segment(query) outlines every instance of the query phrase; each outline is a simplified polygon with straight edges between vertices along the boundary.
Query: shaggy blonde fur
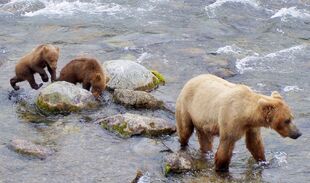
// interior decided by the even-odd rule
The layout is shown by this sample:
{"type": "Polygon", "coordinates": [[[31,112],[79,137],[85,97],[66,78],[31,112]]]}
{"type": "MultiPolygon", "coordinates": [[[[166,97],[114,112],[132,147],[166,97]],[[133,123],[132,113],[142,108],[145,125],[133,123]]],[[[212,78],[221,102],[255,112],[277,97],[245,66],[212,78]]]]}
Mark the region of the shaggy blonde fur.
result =
{"type": "Polygon", "coordinates": [[[248,86],[231,83],[213,75],[207,74],[195,77],[186,83],[179,96],[176,103],[176,120],[179,139],[182,146],[186,146],[191,135],[195,127],[200,145],[200,150],[204,153],[208,151],[212,151],[212,147],[213,137],[219,135],[220,137],[220,143],[215,158],[216,170],[221,171],[228,171],[228,169],[235,142],[246,134],[246,143],[247,147],[257,161],[265,161],[264,148],[260,132],[260,127],[271,127],[284,137],[298,138],[301,134],[296,127],[291,121],[293,117],[292,113],[286,103],[278,92],[273,92],[271,96],[266,96],[252,91],[248,86]]]}

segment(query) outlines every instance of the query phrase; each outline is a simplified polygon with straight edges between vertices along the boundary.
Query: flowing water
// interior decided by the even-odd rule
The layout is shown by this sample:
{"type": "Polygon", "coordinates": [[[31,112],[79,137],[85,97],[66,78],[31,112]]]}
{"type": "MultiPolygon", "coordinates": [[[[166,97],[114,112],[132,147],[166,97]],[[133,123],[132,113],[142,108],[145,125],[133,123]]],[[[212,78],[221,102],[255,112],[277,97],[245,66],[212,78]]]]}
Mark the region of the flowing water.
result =
{"type": "MultiPolygon", "coordinates": [[[[188,0],[70,0],[0,0],[0,125],[0,182],[130,182],[138,169],[148,173],[143,182],[310,182],[310,87],[309,83],[310,69],[310,1],[306,0],[188,0]],[[298,140],[282,139],[277,133],[268,129],[263,129],[266,155],[270,165],[264,168],[254,162],[241,140],[237,143],[230,168],[230,173],[224,176],[215,174],[212,160],[208,169],[198,172],[187,173],[165,177],[162,168],[162,161],[167,146],[176,151],[179,145],[176,136],[153,139],[138,137],[122,139],[104,130],[97,124],[88,121],[128,110],[111,102],[106,91],[107,100],[100,109],[66,116],[54,116],[47,119],[42,118],[43,123],[31,123],[21,115],[21,110],[13,99],[9,100],[8,95],[12,89],[9,84],[9,79],[13,76],[15,64],[21,56],[36,46],[43,43],[51,43],[60,47],[61,51],[58,68],[61,68],[73,58],[80,55],[90,55],[102,61],[121,58],[135,60],[148,68],[156,69],[166,76],[167,83],[151,93],[173,106],[180,90],[187,80],[201,73],[216,73],[223,68],[236,73],[235,77],[227,77],[229,81],[250,85],[253,89],[269,95],[273,90],[279,91],[294,111],[295,121],[303,134],[298,140]],[[6,147],[12,138],[21,138],[41,143],[55,149],[56,153],[45,160],[32,159],[19,155],[6,147]]],[[[174,123],[174,116],[161,111],[137,110],[129,110],[129,112],[164,118],[174,123]]],[[[31,101],[36,94],[25,81],[19,85],[24,89],[17,94],[31,101]]],[[[198,149],[197,139],[194,135],[189,143],[192,148],[198,149]]]]}

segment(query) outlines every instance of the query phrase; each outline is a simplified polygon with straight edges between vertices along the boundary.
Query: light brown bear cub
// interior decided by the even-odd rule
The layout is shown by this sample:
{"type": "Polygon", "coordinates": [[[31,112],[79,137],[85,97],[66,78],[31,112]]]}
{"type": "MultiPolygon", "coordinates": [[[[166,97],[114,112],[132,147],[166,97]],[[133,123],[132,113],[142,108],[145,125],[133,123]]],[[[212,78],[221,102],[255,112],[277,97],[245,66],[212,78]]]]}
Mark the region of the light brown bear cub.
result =
{"type": "Polygon", "coordinates": [[[16,77],[11,78],[10,83],[12,87],[16,90],[18,90],[21,88],[18,86],[16,86],[16,83],[24,81],[28,81],[31,87],[36,90],[40,88],[43,84],[41,82],[39,85],[35,82],[34,75],[35,73],[39,73],[41,77],[43,82],[48,82],[48,76],[44,69],[46,66],[51,76],[51,81],[53,82],[56,78],[56,73],[57,63],[59,55],[59,48],[49,44],[44,44],[46,45],[41,45],[37,47],[20,59],[15,68],[16,77]]]}
{"type": "Polygon", "coordinates": [[[213,75],[200,75],[188,81],[183,88],[176,102],[176,116],[177,130],[181,146],[186,146],[191,135],[195,127],[197,134],[201,152],[212,151],[212,147],[213,137],[219,135],[220,139],[219,146],[215,155],[215,161],[216,171],[228,171],[230,162],[235,144],[242,136],[246,135],[246,146],[253,156],[256,161],[265,161],[264,148],[260,132],[260,127],[264,127],[271,128],[278,132],[282,137],[288,137],[297,139],[301,134],[292,121],[293,117],[292,113],[290,109],[278,92],[273,92],[271,96],[266,96],[255,92],[245,85],[234,84],[213,75]]]}
{"type": "Polygon", "coordinates": [[[106,76],[101,66],[96,59],[90,58],[78,58],[71,61],[61,70],[59,79],[56,80],[61,81],[66,81],[74,84],[78,83],[82,83],[83,88],[87,90],[91,90],[89,89],[92,88],[91,92],[97,99],[105,89],[106,87],[106,76]]]}

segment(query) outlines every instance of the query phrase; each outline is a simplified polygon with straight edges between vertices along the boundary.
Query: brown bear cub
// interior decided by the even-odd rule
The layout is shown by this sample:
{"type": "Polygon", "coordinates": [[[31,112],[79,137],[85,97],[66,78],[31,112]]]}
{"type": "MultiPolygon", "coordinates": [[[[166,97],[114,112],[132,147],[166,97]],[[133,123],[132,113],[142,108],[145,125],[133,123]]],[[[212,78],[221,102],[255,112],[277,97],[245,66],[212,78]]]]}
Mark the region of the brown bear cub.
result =
{"type": "Polygon", "coordinates": [[[74,84],[78,83],[82,83],[83,88],[87,90],[91,90],[89,89],[92,88],[91,92],[97,99],[105,89],[106,87],[106,76],[101,66],[96,59],[90,58],[78,58],[71,61],[62,69],[60,73],[60,77],[56,80],[61,81],[66,81],[74,84]]]}
{"type": "Polygon", "coordinates": [[[20,59],[15,68],[15,70],[16,76],[10,79],[10,83],[14,90],[18,90],[21,88],[18,86],[16,86],[16,83],[24,81],[28,81],[31,87],[36,90],[40,88],[43,84],[41,82],[38,86],[34,78],[34,73],[39,73],[41,77],[43,82],[48,82],[48,76],[44,69],[46,66],[51,76],[51,82],[55,81],[56,77],[56,73],[57,63],[59,55],[59,48],[49,44],[44,44],[46,45],[41,45],[37,47],[20,59]]]}
{"type": "Polygon", "coordinates": [[[289,137],[296,140],[301,134],[293,122],[293,115],[289,107],[278,92],[272,92],[271,96],[263,95],[255,92],[245,85],[231,83],[216,76],[207,74],[195,77],[188,81],[183,88],[176,102],[176,116],[177,130],[181,146],[186,146],[190,137],[195,127],[198,138],[201,152],[204,153],[208,151],[212,151],[212,145],[214,136],[219,136],[220,142],[215,157],[215,165],[216,171],[228,171],[230,162],[234,148],[235,142],[245,135],[246,146],[256,161],[265,161],[264,147],[260,131],[260,127],[271,128],[277,132],[283,137],[289,137]]]}

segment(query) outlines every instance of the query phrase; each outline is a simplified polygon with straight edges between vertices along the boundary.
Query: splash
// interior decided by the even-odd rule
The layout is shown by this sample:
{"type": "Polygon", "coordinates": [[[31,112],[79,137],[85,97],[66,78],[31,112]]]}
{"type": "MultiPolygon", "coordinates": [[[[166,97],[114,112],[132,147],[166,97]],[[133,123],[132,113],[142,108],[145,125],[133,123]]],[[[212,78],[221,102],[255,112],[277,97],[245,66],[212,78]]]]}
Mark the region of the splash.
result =
{"type": "MultiPolygon", "coordinates": [[[[307,48],[307,46],[305,45],[299,45],[281,50],[276,52],[270,53],[266,55],[261,57],[257,56],[248,56],[242,59],[236,61],[236,67],[239,73],[242,74],[246,71],[253,70],[270,71],[283,72],[290,72],[292,71],[288,68],[284,68],[284,70],[280,70],[276,68],[277,63],[278,64],[284,64],[280,62],[282,62],[286,60],[294,60],[294,54],[299,53],[303,50],[307,48]],[[277,60],[273,59],[275,58],[279,58],[277,60]]],[[[292,64],[294,63],[289,63],[292,64]]]]}
{"type": "Polygon", "coordinates": [[[281,18],[281,21],[286,22],[288,21],[288,17],[290,17],[302,19],[309,19],[310,17],[310,13],[307,11],[303,9],[298,9],[295,7],[291,7],[289,8],[283,8],[278,11],[273,15],[269,18],[281,18]]]}
{"type": "Polygon", "coordinates": [[[295,85],[293,86],[285,86],[283,89],[284,92],[292,92],[290,91],[297,92],[302,90],[302,89],[295,85]]]}
{"type": "Polygon", "coordinates": [[[114,15],[120,12],[123,12],[127,10],[127,8],[115,3],[104,3],[97,0],[39,0],[12,0],[5,4],[0,6],[0,10],[14,14],[30,17],[40,15],[73,15],[81,13],[94,14],[100,14],[105,13],[108,15],[114,15]]]}
{"type": "Polygon", "coordinates": [[[209,5],[205,6],[205,10],[210,18],[215,18],[216,14],[215,15],[215,10],[220,7],[227,3],[238,3],[238,4],[250,6],[254,8],[259,8],[259,3],[258,5],[257,1],[253,0],[218,0],[213,3],[209,5]]]}
{"type": "Polygon", "coordinates": [[[126,11],[126,8],[125,8],[118,4],[114,3],[107,4],[101,3],[99,3],[95,1],[91,2],[73,1],[65,1],[59,2],[49,1],[45,1],[44,4],[45,4],[45,8],[33,12],[25,13],[24,16],[28,16],[28,17],[40,15],[72,15],[76,14],[81,13],[95,14],[106,13],[109,15],[115,15],[116,13],[126,11]]]}
{"type": "Polygon", "coordinates": [[[216,52],[218,54],[230,54],[238,56],[245,55],[253,55],[258,56],[259,54],[251,50],[247,50],[239,47],[234,44],[233,45],[229,45],[222,47],[218,48],[216,52]]]}

